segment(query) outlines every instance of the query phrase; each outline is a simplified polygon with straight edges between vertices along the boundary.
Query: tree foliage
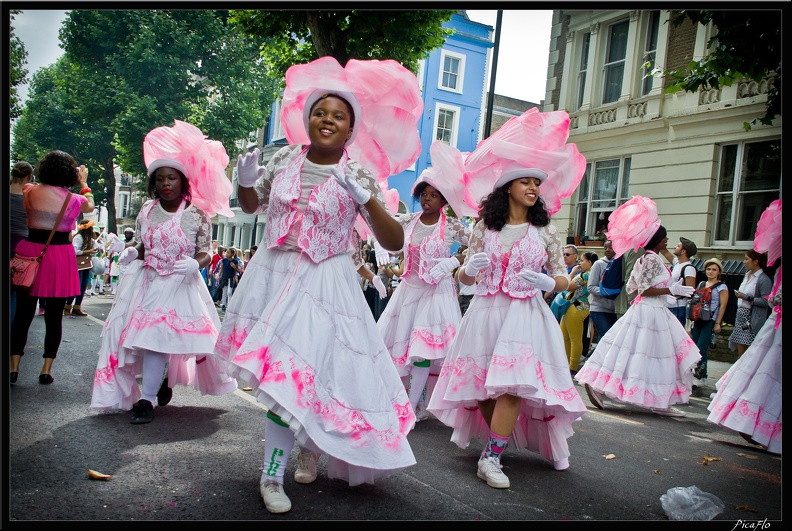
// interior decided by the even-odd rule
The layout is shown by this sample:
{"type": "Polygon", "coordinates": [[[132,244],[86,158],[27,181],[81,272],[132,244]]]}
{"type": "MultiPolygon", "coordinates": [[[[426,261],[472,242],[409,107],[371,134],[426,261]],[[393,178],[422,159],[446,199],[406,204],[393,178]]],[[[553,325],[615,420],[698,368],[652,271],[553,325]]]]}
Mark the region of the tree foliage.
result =
{"type": "MultiPolygon", "coordinates": [[[[681,89],[693,92],[701,87],[717,89],[723,86],[729,86],[744,79],[750,79],[758,82],[775,73],[773,83],[769,86],[765,116],[753,120],[751,124],[771,125],[776,116],[781,116],[781,30],[782,14],[780,10],[671,10],[671,22],[678,26],[688,21],[694,24],[708,25],[711,21],[715,28],[715,32],[708,42],[709,53],[700,60],[691,62],[683,69],[664,72],[674,82],[666,91],[672,93],[681,89]]],[[[750,124],[745,123],[746,129],[750,129],[750,124]]]]}
{"type": "Polygon", "coordinates": [[[231,158],[237,152],[236,144],[262,125],[278,92],[261,64],[256,43],[228,21],[228,11],[196,10],[75,10],[70,12],[60,31],[60,37],[65,53],[57,65],[34,76],[34,90],[15,131],[14,151],[38,157],[51,149],[62,149],[89,167],[89,182],[99,205],[101,196],[108,211],[108,230],[115,231],[115,168],[134,175],[145,175],[142,147],[144,137],[153,128],[164,125],[171,126],[176,118],[194,124],[208,136],[223,143],[231,158]]]}
{"type": "Polygon", "coordinates": [[[9,117],[11,121],[15,120],[21,116],[22,112],[22,103],[19,96],[18,87],[26,83],[28,71],[25,67],[27,63],[28,52],[20,38],[15,34],[13,24],[15,16],[21,12],[18,10],[9,10],[10,22],[9,63],[9,73],[10,85],[9,87],[10,99],[9,117]]]}
{"type": "Polygon", "coordinates": [[[231,20],[241,26],[247,33],[261,40],[261,55],[268,68],[281,80],[287,69],[294,64],[306,63],[323,56],[333,56],[344,66],[349,59],[393,59],[412,71],[417,71],[419,60],[427,58],[431,51],[441,46],[454,30],[443,28],[442,23],[450,20],[456,10],[424,10],[396,11],[374,10],[329,11],[285,10],[273,11],[253,10],[232,11],[231,20]]]}

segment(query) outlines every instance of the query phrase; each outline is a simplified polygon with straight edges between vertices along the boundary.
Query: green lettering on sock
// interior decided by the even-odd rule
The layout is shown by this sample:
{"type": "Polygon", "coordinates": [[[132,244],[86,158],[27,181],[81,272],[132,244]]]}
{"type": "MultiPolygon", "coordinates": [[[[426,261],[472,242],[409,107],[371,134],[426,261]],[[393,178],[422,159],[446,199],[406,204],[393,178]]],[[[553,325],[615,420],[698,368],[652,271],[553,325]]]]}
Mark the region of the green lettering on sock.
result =
{"type": "Polygon", "coordinates": [[[284,454],[283,449],[275,448],[270,458],[270,463],[266,471],[266,475],[271,476],[277,476],[277,471],[281,465],[280,458],[282,458],[284,454]]]}

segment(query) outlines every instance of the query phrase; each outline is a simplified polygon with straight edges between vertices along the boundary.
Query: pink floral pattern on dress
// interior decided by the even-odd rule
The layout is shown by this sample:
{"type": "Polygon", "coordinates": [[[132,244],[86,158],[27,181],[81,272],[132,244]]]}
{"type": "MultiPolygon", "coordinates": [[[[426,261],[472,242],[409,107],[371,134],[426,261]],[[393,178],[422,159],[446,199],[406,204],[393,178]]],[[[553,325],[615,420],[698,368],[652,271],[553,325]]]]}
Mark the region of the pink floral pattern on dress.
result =
{"type": "Polygon", "coordinates": [[[530,298],[541,292],[535,287],[521,279],[516,274],[526,267],[541,272],[548,256],[544,245],[539,236],[537,228],[533,225],[529,225],[526,235],[515,243],[509,253],[503,253],[500,238],[500,231],[489,230],[485,232],[483,244],[484,250],[490,258],[490,266],[484,270],[476,290],[476,295],[489,295],[502,291],[514,298],[530,298]]]}
{"type": "Polygon", "coordinates": [[[184,257],[195,257],[195,242],[189,241],[181,226],[181,220],[185,207],[186,201],[182,200],[181,204],[169,221],[157,225],[153,230],[149,230],[150,225],[148,219],[152,209],[159,205],[159,199],[149,202],[142,214],[143,240],[146,246],[145,264],[157,270],[160,275],[165,276],[172,274],[175,262],[184,257]]]}

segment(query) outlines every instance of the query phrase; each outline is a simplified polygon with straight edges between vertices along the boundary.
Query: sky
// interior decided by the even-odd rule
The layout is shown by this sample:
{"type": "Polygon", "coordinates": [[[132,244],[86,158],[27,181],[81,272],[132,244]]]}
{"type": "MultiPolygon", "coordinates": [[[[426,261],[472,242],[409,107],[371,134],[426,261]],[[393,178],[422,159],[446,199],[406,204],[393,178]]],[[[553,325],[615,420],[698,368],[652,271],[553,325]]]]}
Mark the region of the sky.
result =
{"type": "MultiPolygon", "coordinates": [[[[544,99],[548,60],[552,14],[551,10],[503,10],[503,16],[496,74],[495,93],[501,95],[536,103],[544,99]]],[[[39,68],[51,65],[64,52],[59,46],[58,31],[68,11],[40,10],[27,10],[16,16],[14,22],[15,34],[23,41],[28,52],[28,81],[39,68]]],[[[497,10],[468,10],[467,14],[471,20],[496,27],[497,10]]],[[[25,102],[28,92],[28,84],[18,87],[21,98],[25,102]]],[[[485,88],[489,91],[489,80],[485,88]]]]}

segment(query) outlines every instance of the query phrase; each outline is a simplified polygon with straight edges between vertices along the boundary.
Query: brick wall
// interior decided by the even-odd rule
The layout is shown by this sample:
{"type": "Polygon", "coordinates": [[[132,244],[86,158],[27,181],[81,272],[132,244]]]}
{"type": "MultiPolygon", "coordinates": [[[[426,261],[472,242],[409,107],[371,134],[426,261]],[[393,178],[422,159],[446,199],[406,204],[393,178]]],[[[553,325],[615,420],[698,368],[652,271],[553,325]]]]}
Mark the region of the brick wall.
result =
{"type": "MultiPolygon", "coordinates": [[[[679,27],[670,22],[667,54],[666,59],[666,65],[659,65],[666,70],[674,70],[684,68],[693,58],[697,29],[699,25],[686,19],[679,27]]],[[[668,87],[673,81],[668,77],[664,77],[664,89],[668,87]]]]}

